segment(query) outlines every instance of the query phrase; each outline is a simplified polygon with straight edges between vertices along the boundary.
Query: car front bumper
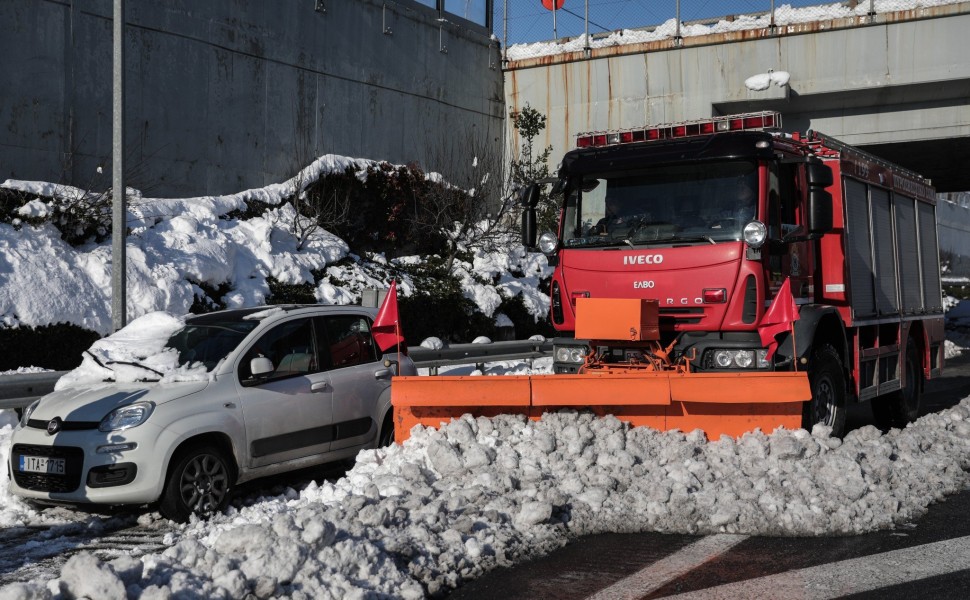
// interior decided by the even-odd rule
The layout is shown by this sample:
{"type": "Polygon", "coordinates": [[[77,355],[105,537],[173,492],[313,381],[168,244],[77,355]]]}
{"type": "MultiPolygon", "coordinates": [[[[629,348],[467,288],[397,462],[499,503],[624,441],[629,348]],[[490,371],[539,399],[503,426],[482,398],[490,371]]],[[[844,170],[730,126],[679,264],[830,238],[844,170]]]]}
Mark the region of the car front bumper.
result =
{"type": "Polygon", "coordinates": [[[8,466],[10,478],[9,489],[12,494],[29,499],[72,504],[143,504],[156,501],[160,497],[164,483],[164,470],[168,457],[160,441],[167,437],[163,431],[146,423],[138,427],[123,431],[103,432],[96,430],[62,431],[53,436],[40,429],[19,427],[13,434],[8,466]],[[21,456],[34,456],[48,458],[64,458],[66,467],[64,474],[22,472],[20,462],[21,456]],[[134,444],[132,448],[106,452],[97,450],[105,446],[122,447],[134,444]]]}

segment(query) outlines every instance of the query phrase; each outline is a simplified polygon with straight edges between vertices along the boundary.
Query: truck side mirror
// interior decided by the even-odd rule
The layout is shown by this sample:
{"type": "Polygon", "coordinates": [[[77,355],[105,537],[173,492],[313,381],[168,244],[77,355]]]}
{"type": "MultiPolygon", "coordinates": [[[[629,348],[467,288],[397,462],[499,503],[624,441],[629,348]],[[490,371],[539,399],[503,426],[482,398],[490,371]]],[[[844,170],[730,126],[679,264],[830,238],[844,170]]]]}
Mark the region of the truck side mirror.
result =
{"type": "Polygon", "coordinates": [[[521,231],[522,239],[522,244],[527,248],[535,248],[537,236],[537,215],[535,207],[527,207],[523,210],[521,231]]]}
{"type": "Polygon", "coordinates": [[[833,202],[831,194],[822,188],[816,187],[809,188],[808,205],[808,229],[810,234],[823,234],[831,231],[833,224],[833,202]]]}
{"type": "Polygon", "coordinates": [[[805,172],[808,189],[808,229],[810,234],[823,234],[831,231],[833,224],[833,202],[831,194],[824,189],[834,183],[831,167],[816,159],[807,163],[805,172]]]}
{"type": "Polygon", "coordinates": [[[806,164],[806,178],[807,182],[810,187],[819,187],[824,188],[832,185],[834,180],[831,168],[823,163],[819,162],[810,162],[806,164]]]}
{"type": "Polygon", "coordinates": [[[533,183],[521,189],[519,193],[519,202],[521,206],[534,209],[537,206],[540,199],[540,189],[538,183],[533,183]]]}

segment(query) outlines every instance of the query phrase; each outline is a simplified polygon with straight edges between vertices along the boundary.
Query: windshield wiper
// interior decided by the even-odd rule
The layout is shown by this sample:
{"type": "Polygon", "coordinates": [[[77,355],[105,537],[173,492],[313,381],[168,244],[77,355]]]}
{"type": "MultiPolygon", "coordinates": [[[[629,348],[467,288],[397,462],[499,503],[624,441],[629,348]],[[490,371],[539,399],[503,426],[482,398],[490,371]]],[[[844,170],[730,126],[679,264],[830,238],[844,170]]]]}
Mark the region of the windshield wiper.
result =
{"type": "Polygon", "coordinates": [[[717,242],[710,236],[702,235],[704,236],[691,236],[687,237],[681,236],[671,236],[662,238],[638,240],[634,241],[627,239],[623,240],[625,243],[634,248],[638,245],[651,245],[657,243],[688,242],[707,242],[715,246],[717,242]]]}
{"type": "MultiPolygon", "coordinates": [[[[137,367],[151,372],[159,376],[159,377],[163,377],[164,373],[136,362],[122,361],[109,361],[105,364],[118,364],[137,367]]],[[[144,379],[140,381],[158,381],[158,379],[144,379]]]]}
{"type": "MultiPolygon", "coordinates": [[[[114,370],[109,367],[104,363],[93,353],[89,350],[83,351],[90,356],[98,366],[99,366],[114,373],[114,370]]],[[[114,378],[109,377],[109,378],[102,380],[106,382],[114,381],[114,378]]]]}

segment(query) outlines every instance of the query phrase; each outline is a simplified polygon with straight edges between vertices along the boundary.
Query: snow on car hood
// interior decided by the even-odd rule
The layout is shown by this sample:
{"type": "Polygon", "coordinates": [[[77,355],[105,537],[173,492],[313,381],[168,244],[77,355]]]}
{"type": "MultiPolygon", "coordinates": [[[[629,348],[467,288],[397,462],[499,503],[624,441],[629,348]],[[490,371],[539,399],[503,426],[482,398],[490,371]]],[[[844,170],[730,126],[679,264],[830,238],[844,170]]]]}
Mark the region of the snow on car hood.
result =
{"type": "Polygon", "coordinates": [[[98,422],[112,410],[118,407],[140,401],[150,401],[157,405],[201,391],[208,385],[208,380],[187,382],[159,383],[104,383],[92,385],[73,386],[55,391],[45,396],[31,414],[31,419],[46,421],[58,416],[65,421],[81,421],[98,422]]]}
{"type": "Polygon", "coordinates": [[[201,363],[178,367],[178,355],[175,350],[165,347],[170,337],[185,325],[185,317],[179,317],[160,311],[143,315],[115,333],[97,341],[84,353],[81,365],[61,377],[55,385],[55,391],[82,385],[96,384],[109,380],[120,383],[154,380],[164,383],[183,381],[208,381],[209,373],[201,363]]]}

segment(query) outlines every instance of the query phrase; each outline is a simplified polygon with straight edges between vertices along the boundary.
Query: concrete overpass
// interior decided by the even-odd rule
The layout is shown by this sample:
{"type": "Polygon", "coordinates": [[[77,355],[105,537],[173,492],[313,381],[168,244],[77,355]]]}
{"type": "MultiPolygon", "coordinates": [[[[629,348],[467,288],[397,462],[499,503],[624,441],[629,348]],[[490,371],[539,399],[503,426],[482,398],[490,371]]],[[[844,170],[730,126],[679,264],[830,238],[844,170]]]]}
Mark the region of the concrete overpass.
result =
{"type": "MultiPolygon", "coordinates": [[[[508,110],[517,110],[527,103],[549,117],[542,145],[552,145],[554,158],[572,147],[575,134],[758,110],[779,110],[787,131],[816,129],[905,166],[930,178],[939,191],[970,191],[970,55],[970,1],[941,6],[777,27],[737,31],[606,47],[507,62],[504,92],[508,110]],[[790,72],[789,85],[755,92],[744,85],[746,78],[769,70],[790,72]]],[[[515,153],[519,142],[510,131],[510,146],[515,153]]]]}

